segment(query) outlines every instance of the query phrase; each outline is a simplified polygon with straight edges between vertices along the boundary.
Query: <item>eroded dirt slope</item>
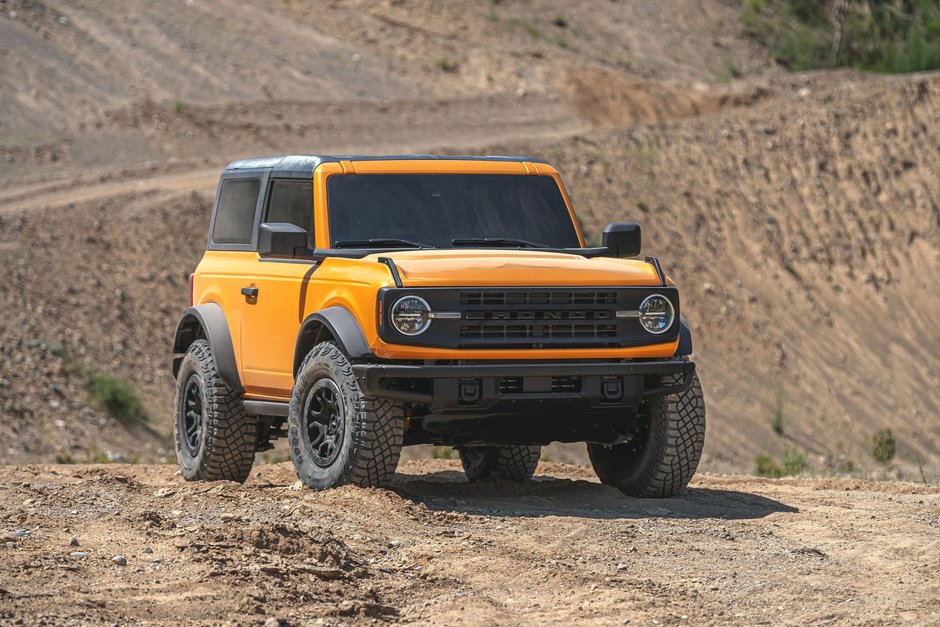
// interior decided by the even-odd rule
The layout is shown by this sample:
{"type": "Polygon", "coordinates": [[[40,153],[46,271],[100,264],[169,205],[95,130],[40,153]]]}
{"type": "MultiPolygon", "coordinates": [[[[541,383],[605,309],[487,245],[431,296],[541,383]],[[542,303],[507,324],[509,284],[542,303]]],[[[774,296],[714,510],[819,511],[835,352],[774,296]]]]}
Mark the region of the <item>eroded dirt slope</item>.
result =
{"type": "MultiPolygon", "coordinates": [[[[428,144],[415,150],[537,154],[561,167],[579,212],[594,233],[611,220],[629,218],[643,222],[647,251],[660,257],[683,289],[684,307],[694,329],[710,417],[705,469],[750,469],[759,451],[781,454],[787,445],[808,452],[812,469],[833,470],[874,466],[867,453],[871,435],[888,427],[898,436],[900,468],[910,476],[936,476],[940,436],[937,304],[938,234],[938,85],[936,77],[878,78],[847,75],[787,79],[750,105],[672,121],[523,141],[512,132],[506,144],[428,144]],[[783,437],[770,428],[775,413],[783,415],[783,437]],[[904,303],[903,323],[898,323],[898,303],[904,303]]],[[[166,374],[169,338],[178,311],[185,306],[185,279],[200,257],[218,165],[186,162],[9,183],[0,190],[1,256],[11,288],[0,293],[7,315],[0,321],[5,387],[0,387],[7,444],[2,459],[9,461],[61,458],[86,459],[96,451],[117,451],[128,457],[159,460],[168,433],[172,386],[166,374]],[[89,403],[74,363],[125,376],[141,387],[153,415],[152,430],[124,429],[89,403]]],[[[461,137],[476,142],[486,128],[507,130],[499,122],[463,117],[461,137]]],[[[578,448],[553,453],[557,458],[585,460],[578,448]]],[[[351,130],[348,136],[367,148],[368,136],[351,130]]],[[[437,113],[441,125],[454,111],[447,107],[437,113]]]]}
{"type": "Polygon", "coordinates": [[[891,427],[901,443],[901,456],[916,465],[918,458],[935,468],[940,460],[940,290],[936,285],[940,262],[940,76],[877,78],[846,74],[796,78],[775,87],[775,98],[748,108],[609,134],[587,134],[559,142],[512,145],[512,149],[539,154],[560,166],[584,219],[596,232],[617,216],[630,216],[644,224],[645,250],[662,258],[666,269],[681,285],[685,312],[691,323],[710,412],[708,459],[742,464],[762,447],[781,454],[786,445],[810,452],[814,463],[824,467],[866,463],[871,435],[881,428],[891,427]],[[770,422],[777,411],[783,416],[783,438],[774,435],[770,422]]]}
{"type": "MultiPolygon", "coordinates": [[[[320,109],[324,104],[364,100],[376,103],[528,93],[543,96],[566,82],[567,69],[594,66],[658,80],[709,83],[734,68],[736,73],[758,71],[768,66],[768,56],[745,38],[738,27],[736,9],[716,0],[690,5],[680,0],[656,3],[633,0],[585,5],[554,0],[531,2],[452,1],[307,3],[284,0],[254,4],[225,0],[218,2],[177,2],[167,7],[140,0],[116,3],[111,0],[0,0],[0,150],[19,164],[64,163],[91,166],[170,158],[194,149],[184,141],[169,145],[143,137],[121,122],[145,116],[155,103],[165,111],[183,113],[203,128],[228,121],[216,130],[225,133],[238,118],[250,120],[235,128],[250,141],[255,125],[286,127],[282,140],[334,113],[320,109]],[[234,121],[230,105],[239,105],[234,121]]],[[[248,147],[229,137],[228,150],[248,147]]],[[[375,135],[380,146],[386,129],[378,128],[375,135]]],[[[188,137],[199,140],[199,128],[188,137]]],[[[12,167],[5,159],[0,170],[12,167]]]]}
{"type": "Polygon", "coordinates": [[[635,501],[594,482],[588,469],[542,463],[534,483],[468,485],[454,462],[428,461],[407,463],[390,490],[338,489],[319,493],[296,489],[290,465],[263,465],[244,486],[226,483],[185,484],[171,466],[32,466],[0,468],[0,528],[6,537],[0,551],[0,619],[21,619],[27,622],[150,622],[158,624],[229,620],[255,624],[272,617],[293,625],[320,618],[329,623],[405,622],[458,624],[621,623],[697,624],[755,622],[896,624],[902,622],[928,624],[940,620],[940,491],[934,488],[844,480],[771,482],[737,477],[700,476],[681,498],[635,501]]]}
{"type": "MultiPolygon", "coordinates": [[[[734,2],[430,2],[270,3],[263,9],[234,2],[177,2],[170,11],[145,2],[0,0],[0,268],[6,287],[0,291],[0,462],[87,460],[108,456],[155,461],[169,454],[169,339],[177,313],[186,305],[186,277],[200,258],[217,171],[233,157],[292,152],[407,152],[524,153],[547,159],[562,169],[580,215],[594,233],[614,219],[637,219],[643,223],[647,252],[658,255],[683,290],[684,309],[693,325],[710,418],[704,469],[751,470],[759,451],[781,455],[787,446],[808,453],[810,468],[823,471],[877,468],[867,449],[876,430],[890,427],[898,438],[898,469],[910,477],[934,479],[940,467],[938,291],[938,80],[936,75],[889,78],[837,72],[784,76],[743,36],[734,2]],[[89,401],[85,386],[91,369],[128,380],[140,391],[152,418],[148,425],[123,425],[89,401]],[[775,415],[782,417],[783,435],[770,428],[775,415]]],[[[555,459],[585,460],[578,447],[550,452],[555,459]]]]}

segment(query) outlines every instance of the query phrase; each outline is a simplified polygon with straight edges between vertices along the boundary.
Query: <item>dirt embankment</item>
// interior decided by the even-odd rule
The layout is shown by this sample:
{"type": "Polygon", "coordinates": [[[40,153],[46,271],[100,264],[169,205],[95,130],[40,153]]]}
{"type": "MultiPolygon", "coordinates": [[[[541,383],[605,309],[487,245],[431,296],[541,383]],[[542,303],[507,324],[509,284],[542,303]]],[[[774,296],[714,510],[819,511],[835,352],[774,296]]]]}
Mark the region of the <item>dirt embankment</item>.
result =
{"type": "Polygon", "coordinates": [[[936,314],[940,298],[934,279],[940,267],[940,76],[876,77],[846,74],[797,76],[774,85],[774,96],[749,107],[731,109],[712,115],[577,137],[564,141],[512,145],[513,149],[539,154],[560,166],[585,221],[596,233],[615,216],[629,216],[643,223],[645,252],[657,255],[682,289],[683,309],[692,326],[710,418],[706,464],[726,469],[750,465],[761,448],[781,455],[786,445],[810,453],[812,465],[839,470],[872,463],[868,450],[873,433],[890,427],[899,441],[908,470],[918,476],[918,460],[935,469],[940,467],[940,325],[936,314]],[[774,415],[782,417],[782,438],[771,429],[774,415]],[[906,314],[899,323],[896,307],[903,302],[906,314]]]}
{"type": "Polygon", "coordinates": [[[533,483],[467,485],[455,462],[429,461],[406,463],[390,490],[343,488],[319,493],[297,488],[290,464],[262,466],[244,486],[227,483],[187,484],[168,466],[33,466],[0,468],[0,529],[6,537],[0,549],[0,618],[28,623],[234,621],[258,624],[272,617],[294,625],[321,618],[328,623],[428,622],[452,624],[585,623],[695,624],[752,622],[896,624],[909,621],[926,624],[940,621],[940,490],[904,484],[875,484],[849,480],[771,482],[737,477],[701,476],[682,497],[664,500],[633,500],[595,482],[589,470],[543,462],[533,483]]]}
{"type": "MultiPolygon", "coordinates": [[[[547,0],[502,3],[376,2],[362,0],[329,4],[285,1],[257,6],[233,1],[184,3],[170,11],[143,0],[0,0],[0,173],[27,174],[36,163],[86,167],[170,159],[195,153],[236,158],[260,143],[264,152],[331,150],[348,143],[330,141],[333,129],[340,131],[361,120],[356,102],[421,109],[437,101],[526,93],[543,99],[568,68],[600,67],[649,79],[707,83],[723,75],[729,65],[741,72],[755,72],[769,66],[769,56],[741,33],[735,9],[718,0],[691,5],[680,0],[655,3],[633,0],[591,6],[547,0]],[[155,137],[125,123],[141,121],[154,107],[187,121],[180,141],[155,137]],[[347,108],[339,122],[330,102],[347,108]],[[258,142],[261,133],[277,141],[258,142]]],[[[371,124],[370,150],[402,151],[416,144],[400,131],[411,127],[405,112],[405,119],[371,124]]],[[[519,107],[538,120],[540,103],[519,107]]],[[[570,120],[555,119],[543,127],[564,129],[570,120]]],[[[443,124],[438,132],[447,136],[450,124],[443,124]]],[[[464,117],[455,111],[452,122],[464,117]]]]}
{"type": "MultiPolygon", "coordinates": [[[[692,325],[710,414],[704,469],[750,471],[761,450],[780,456],[787,447],[807,454],[810,468],[829,472],[876,467],[867,449],[874,432],[890,427],[898,441],[898,470],[908,477],[935,479],[940,465],[940,340],[933,278],[940,267],[939,83],[936,75],[889,78],[842,72],[784,75],[742,33],[735,9],[725,2],[618,2],[576,5],[545,0],[532,3],[351,2],[314,9],[308,3],[284,2],[266,12],[238,2],[195,3],[167,13],[139,0],[116,6],[104,0],[0,0],[0,132],[0,269],[8,288],[0,291],[0,462],[87,460],[108,456],[157,462],[166,456],[172,386],[166,368],[174,319],[186,302],[186,277],[200,258],[216,175],[226,161],[241,156],[292,152],[440,152],[533,154],[561,167],[578,211],[594,234],[611,220],[636,219],[643,223],[646,252],[657,255],[682,289],[684,311],[692,325]],[[91,370],[125,379],[138,389],[153,419],[147,426],[119,424],[87,397],[86,382],[91,370]],[[261,32],[250,39],[254,54],[243,53],[248,25],[261,32]]],[[[584,460],[582,449],[552,450],[553,459],[584,460]]]]}
{"type": "MultiPolygon", "coordinates": [[[[756,102],[705,115],[611,130],[520,140],[510,128],[506,144],[438,146],[442,151],[537,154],[561,167],[577,209],[594,232],[613,219],[632,218],[643,222],[646,251],[658,255],[683,290],[683,308],[690,321],[710,412],[704,469],[750,470],[759,451],[781,455],[787,445],[809,454],[810,468],[841,471],[874,466],[867,450],[873,433],[891,427],[899,443],[899,468],[909,477],[935,478],[940,452],[937,346],[940,342],[931,277],[938,269],[938,202],[937,104],[940,93],[936,77],[878,78],[848,74],[783,80],[756,102]],[[896,324],[897,303],[906,303],[904,324],[896,324]],[[783,436],[771,429],[774,415],[781,415],[783,436]]],[[[1,321],[0,408],[13,419],[3,423],[6,461],[85,459],[109,450],[129,458],[158,459],[165,454],[172,386],[167,374],[169,340],[177,313],[185,306],[185,279],[200,257],[218,165],[186,162],[9,182],[0,191],[0,256],[12,289],[0,293],[6,316],[1,321]],[[88,401],[76,363],[128,378],[140,387],[153,415],[152,430],[122,427],[88,401]]],[[[461,110],[466,114],[451,139],[477,141],[486,129],[507,133],[502,121],[474,117],[476,104],[454,102],[424,119],[428,131],[461,110]]],[[[347,126],[354,141],[368,142],[361,120],[347,126]]],[[[583,451],[552,452],[552,456],[583,461],[583,451]]]]}

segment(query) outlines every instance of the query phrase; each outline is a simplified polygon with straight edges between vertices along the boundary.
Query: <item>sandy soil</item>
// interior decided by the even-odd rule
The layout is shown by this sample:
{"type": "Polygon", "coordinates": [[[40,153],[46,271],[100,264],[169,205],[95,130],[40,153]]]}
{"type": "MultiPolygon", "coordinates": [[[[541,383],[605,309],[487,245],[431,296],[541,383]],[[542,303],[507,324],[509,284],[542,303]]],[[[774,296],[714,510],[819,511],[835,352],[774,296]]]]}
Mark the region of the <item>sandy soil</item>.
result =
{"type": "Polygon", "coordinates": [[[259,623],[271,618],[295,625],[322,618],[326,623],[551,624],[578,622],[601,624],[815,623],[924,624],[940,622],[940,490],[907,484],[880,484],[852,480],[774,481],[732,476],[699,476],[682,496],[665,500],[633,500],[597,483],[587,468],[542,463],[534,481],[523,484],[467,484],[455,461],[406,461],[390,490],[346,487],[319,493],[299,488],[289,464],[260,466],[247,484],[183,482],[172,466],[29,466],[0,468],[0,527],[7,537],[0,549],[0,619],[12,622],[132,622],[171,624],[181,621],[259,623]]]}

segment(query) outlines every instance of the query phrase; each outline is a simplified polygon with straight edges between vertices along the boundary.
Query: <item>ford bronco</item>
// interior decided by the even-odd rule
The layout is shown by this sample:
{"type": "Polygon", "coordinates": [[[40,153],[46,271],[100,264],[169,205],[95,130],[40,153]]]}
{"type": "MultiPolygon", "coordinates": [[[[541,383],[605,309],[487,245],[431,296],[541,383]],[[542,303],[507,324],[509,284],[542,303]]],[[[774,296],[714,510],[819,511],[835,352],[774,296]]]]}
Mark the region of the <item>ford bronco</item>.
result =
{"type": "Polygon", "coordinates": [[[705,408],[693,360],[691,334],[681,314],[678,290],[654,257],[640,258],[640,226],[631,222],[610,223],[599,247],[587,247],[559,173],[547,163],[521,157],[443,157],[287,156],[236,161],[222,172],[211,217],[207,249],[190,280],[190,307],[181,314],[174,337],[175,441],[183,476],[189,480],[246,480],[256,452],[272,448],[272,440],[286,436],[294,466],[302,483],[317,489],[346,484],[377,487],[391,479],[404,445],[431,444],[456,447],[468,479],[526,480],[534,474],[542,446],[551,442],[585,442],[598,478],[632,496],[673,496],[690,481],[700,458],[705,432],[705,408]]]}

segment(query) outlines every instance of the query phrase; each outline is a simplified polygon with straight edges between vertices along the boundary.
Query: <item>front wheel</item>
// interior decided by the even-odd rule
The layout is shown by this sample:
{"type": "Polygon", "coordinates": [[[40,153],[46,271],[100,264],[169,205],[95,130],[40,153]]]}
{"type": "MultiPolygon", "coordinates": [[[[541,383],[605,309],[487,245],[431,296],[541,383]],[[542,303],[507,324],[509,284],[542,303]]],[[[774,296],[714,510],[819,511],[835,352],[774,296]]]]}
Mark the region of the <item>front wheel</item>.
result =
{"type": "Polygon", "coordinates": [[[288,436],[293,464],[300,480],[310,488],[321,489],[347,484],[369,487],[385,485],[392,477],[398,462],[403,442],[403,416],[400,406],[386,399],[373,399],[363,395],[346,357],[334,343],[326,342],[315,346],[307,356],[298,371],[291,399],[288,421],[288,436]]]}
{"type": "MultiPolygon", "coordinates": [[[[627,443],[615,445],[588,444],[588,453],[594,469],[602,482],[617,488],[629,496],[642,497],[672,497],[686,487],[695,472],[701,456],[705,435],[705,408],[702,390],[696,373],[691,387],[682,393],[654,399],[648,403],[648,417],[627,443]]],[[[679,383],[679,376],[669,376],[663,383],[679,383]]]]}
{"type": "Polygon", "coordinates": [[[540,456],[541,446],[517,445],[491,445],[489,446],[474,446],[457,448],[467,479],[472,482],[495,478],[511,481],[522,482],[531,478],[535,472],[540,456]]]}

